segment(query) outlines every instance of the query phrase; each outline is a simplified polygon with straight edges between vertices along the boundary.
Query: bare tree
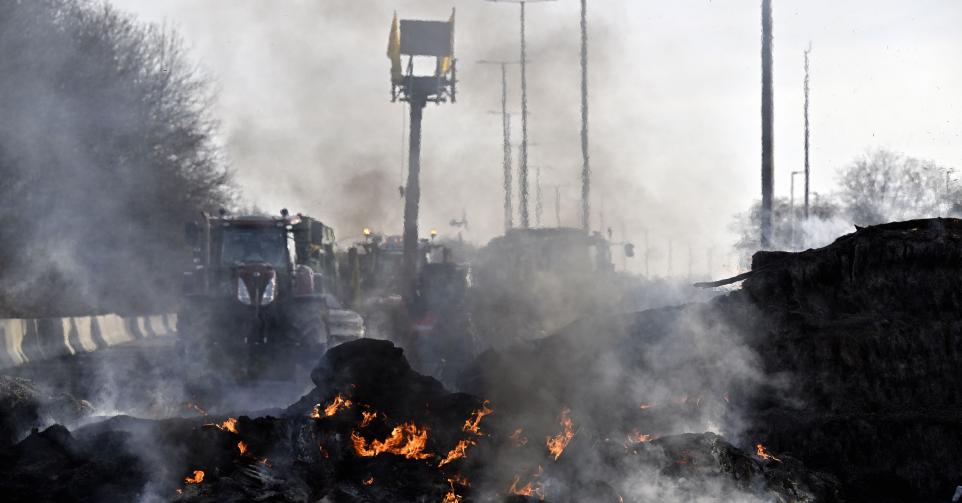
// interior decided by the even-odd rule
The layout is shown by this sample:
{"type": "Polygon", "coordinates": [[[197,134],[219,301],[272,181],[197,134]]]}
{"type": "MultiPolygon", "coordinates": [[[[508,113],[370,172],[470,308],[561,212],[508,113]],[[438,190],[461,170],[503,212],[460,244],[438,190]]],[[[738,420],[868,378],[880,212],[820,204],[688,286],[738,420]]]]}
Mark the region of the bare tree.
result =
{"type": "Polygon", "coordinates": [[[879,224],[885,222],[945,215],[950,207],[962,197],[959,186],[952,181],[949,170],[932,162],[920,160],[890,151],[879,149],[866,154],[839,172],[840,200],[852,222],[859,225],[879,224]]]}
{"type": "Polygon", "coordinates": [[[233,202],[231,181],[214,138],[216,124],[210,114],[211,92],[184,57],[178,37],[163,28],[140,24],[110,7],[78,0],[0,1],[0,44],[6,51],[0,62],[0,213],[3,219],[0,223],[0,307],[9,314],[34,315],[95,310],[157,310],[172,302],[186,257],[181,228],[199,212],[233,202]]]}

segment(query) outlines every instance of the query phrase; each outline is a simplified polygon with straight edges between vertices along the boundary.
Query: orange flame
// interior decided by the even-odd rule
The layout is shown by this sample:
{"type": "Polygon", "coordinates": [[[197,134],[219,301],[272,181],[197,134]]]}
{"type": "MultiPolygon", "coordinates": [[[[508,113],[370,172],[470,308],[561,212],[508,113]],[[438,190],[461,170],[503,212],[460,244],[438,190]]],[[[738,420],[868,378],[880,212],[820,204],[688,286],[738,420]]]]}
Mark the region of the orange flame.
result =
{"type": "Polygon", "coordinates": [[[466,456],[466,452],[467,447],[475,445],[475,441],[470,439],[466,439],[460,441],[447,455],[445,459],[441,461],[438,467],[441,467],[455,460],[465,458],[466,456]]]}
{"type": "Polygon", "coordinates": [[[470,418],[465,421],[462,431],[475,434],[473,435],[481,436],[482,434],[479,429],[479,425],[482,419],[487,415],[491,414],[494,411],[487,406],[491,403],[486,399],[483,403],[481,408],[473,412],[470,418]]]}
{"type": "Polygon", "coordinates": [[[456,474],[453,478],[448,478],[448,481],[450,488],[449,492],[445,496],[441,503],[462,503],[462,496],[458,495],[455,490],[455,483],[464,487],[469,487],[469,483],[467,479],[460,474],[456,474]]]}
{"type": "Polygon", "coordinates": [[[363,483],[366,486],[372,486],[375,480],[373,476],[370,476],[370,477],[364,480],[363,483]]]}
{"type": "Polygon", "coordinates": [[[239,441],[237,445],[240,455],[244,455],[248,452],[248,448],[247,444],[243,441],[239,441]]]}
{"type": "Polygon", "coordinates": [[[762,444],[756,444],[756,455],[760,458],[767,461],[772,460],[780,463],[780,460],[767,452],[765,448],[762,444]]]}
{"type": "Polygon", "coordinates": [[[348,399],[344,398],[342,395],[338,394],[335,398],[332,403],[331,403],[325,407],[324,412],[325,416],[329,417],[334,415],[342,408],[348,408],[352,406],[352,402],[348,399]]]}
{"type": "MultiPolygon", "coordinates": [[[[508,490],[508,494],[524,496],[528,497],[531,496],[538,496],[540,500],[544,500],[544,490],[541,484],[535,481],[529,481],[524,485],[519,487],[520,476],[516,474],[514,480],[508,490]]],[[[536,478],[540,475],[540,471],[533,476],[536,478]]]]}
{"type": "Polygon", "coordinates": [[[212,423],[203,425],[206,427],[215,427],[223,431],[228,431],[236,434],[238,433],[237,426],[237,419],[232,417],[226,420],[220,424],[214,424],[212,423]]]}
{"type": "Polygon", "coordinates": [[[377,416],[377,412],[366,412],[362,412],[363,419],[359,427],[363,428],[367,427],[377,416]]]}
{"type": "Polygon", "coordinates": [[[444,499],[443,497],[442,503],[462,503],[462,497],[456,494],[453,489],[446,493],[444,499]]]}
{"type": "Polygon", "coordinates": [[[321,414],[320,409],[321,408],[320,404],[315,404],[312,409],[310,416],[313,419],[319,419],[321,418],[321,414]]]}
{"type": "Polygon", "coordinates": [[[559,420],[563,428],[563,432],[553,437],[548,437],[546,443],[548,449],[551,455],[553,455],[555,460],[559,459],[561,455],[573,437],[574,433],[573,424],[570,418],[570,410],[566,407],[561,412],[559,420]]]}
{"type": "Polygon", "coordinates": [[[520,447],[525,446],[528,440],[526,436],[523,436],[523,428],[518,428],[511,434],[510,439],[514,447],[520,447]]]}
{"type": "Polygon", "coordinates": [[[193,476],[189,476],[185,478],[185,484],[199,484],[203,481],[205,473],[201,470],[193,470],[193,476]]]}
{"type": "Polygon", "coordinates": [[[354,448],[357,455],[364,457],[372,457],[384,453],[396,454],[409,459],[426,459],[433,456],[433,454],[423,452],[426,445],[428,431],[427,428],[420,428],[411,422],[394,427],[390,436],[383,441],[375,440],[369,443],[354,430],[351,435],[354,448]]]}

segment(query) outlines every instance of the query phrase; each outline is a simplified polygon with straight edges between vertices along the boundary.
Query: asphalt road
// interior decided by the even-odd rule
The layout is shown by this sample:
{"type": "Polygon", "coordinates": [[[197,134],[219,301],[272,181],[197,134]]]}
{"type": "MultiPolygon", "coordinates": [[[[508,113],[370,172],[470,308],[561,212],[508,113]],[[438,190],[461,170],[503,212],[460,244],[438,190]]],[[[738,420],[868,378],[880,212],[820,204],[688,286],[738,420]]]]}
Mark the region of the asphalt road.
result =
{"type": "Polygon", "coordinates": [[[212,414],[249,413],[287,407],[312,388],[308,370],[304,368],[293,369],[289,364],[279,362],[276,370],[286,375],[280,379],[276,377],[248,378],[240,381],[212,371],[198,374],[196,366],[187,365],[175,350],[176,336],[162,336],[143,339],[84,354],[31,363],[18,367],[0,370],[4,374],[27,378],[52,390],[66,392],[92,403],[96,416],[111,416],[122,414],[145,418],[160,418],[198,415],[198,408],[212,414]]]}

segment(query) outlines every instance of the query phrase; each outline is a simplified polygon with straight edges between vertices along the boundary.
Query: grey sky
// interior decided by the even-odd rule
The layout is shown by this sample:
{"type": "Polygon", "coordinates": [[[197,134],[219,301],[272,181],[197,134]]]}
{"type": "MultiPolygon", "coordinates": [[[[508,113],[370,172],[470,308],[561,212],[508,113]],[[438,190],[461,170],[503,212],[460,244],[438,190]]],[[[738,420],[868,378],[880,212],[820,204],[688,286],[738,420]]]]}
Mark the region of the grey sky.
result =
{"type": "MultiPolygon", "coordinates": [[[[474,64],[478,59],[517,58],[518,6],[473,0],[164,0],[112,0],[115,5],[147,21],[166,22],[180,32],[199,65],[221,90],[218,107],[229,155],[247,198],[272,211],[284,206],[332,221],[340,238],[358,234],[364,225],[399,234],[402,203],[399,198],[403,105],[389,103],[387,33],[394,10],[403,18],[446,19],[452,6],[457,6],[457,52],[461,85],[458,104],[429,108],[425,116],[421,226],[453,233],[446,223],[466,210],[472,226],[469,238],[482,243],[502,230],[500,119],[486,112],[499,108],[499,70],[474,64]]],[[[618,239],[623,225],[636,244],[649,227],[656,254],[651,268],[662,270],[667,239],[676,242],[675,272],[687,271],[687,244],[696,249],[696,271],[704,269],[703,251],[713,244],[721,250],[731,242],[731,215],[745,209],[760,192],[760,1],[750,0],[590,0],[592,143],[595,228],[604,198],[605,221],[618,239]]],[[[832,191],[835,169],[871,147],[885,147],[962,168],[962,2],[955,0],[878,0],[775,2],[776,195],[788,195],[789,172],[802,167],[802,52],[810,40],[813,45],[813,190],[832,191]]],[[[553,185],[562,185],[562,224],[576,225],[580,174],[578,78],[579,1],[564,0],[529,7],[530,107],[531,165],[544,165],[545,225],[554,225],[553,185]]],[[[511,100],[518,109],[518,71],[511,70],[511,100]]]]}

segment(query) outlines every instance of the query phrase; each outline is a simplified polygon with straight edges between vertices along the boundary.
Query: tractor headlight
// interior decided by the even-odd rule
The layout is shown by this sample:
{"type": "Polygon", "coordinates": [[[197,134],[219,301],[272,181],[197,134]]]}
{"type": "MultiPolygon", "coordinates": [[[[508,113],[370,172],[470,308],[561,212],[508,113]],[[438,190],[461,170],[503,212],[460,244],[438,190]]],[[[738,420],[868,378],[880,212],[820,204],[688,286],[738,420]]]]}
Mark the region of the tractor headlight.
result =
{"type": "Polygon", "coordinates": [[[261,305],[267,305],[274,301],[275,297],[276,287],[276,277],[272,277],[267,283],[264,288],[264,291],[261,298],[261,305]]]}
{"type": "Polygon", "coordinates": [[[236,296],[238,301],[245,305],[252,305],[250,294],[248,289],[245,283],[242,278],[238,278],[237,281],[236,296]]]}

